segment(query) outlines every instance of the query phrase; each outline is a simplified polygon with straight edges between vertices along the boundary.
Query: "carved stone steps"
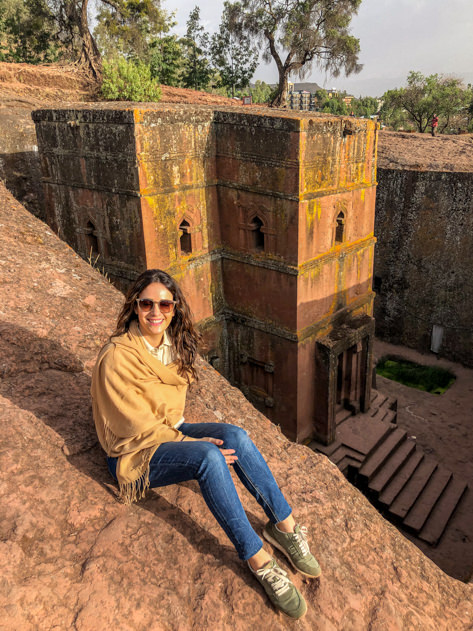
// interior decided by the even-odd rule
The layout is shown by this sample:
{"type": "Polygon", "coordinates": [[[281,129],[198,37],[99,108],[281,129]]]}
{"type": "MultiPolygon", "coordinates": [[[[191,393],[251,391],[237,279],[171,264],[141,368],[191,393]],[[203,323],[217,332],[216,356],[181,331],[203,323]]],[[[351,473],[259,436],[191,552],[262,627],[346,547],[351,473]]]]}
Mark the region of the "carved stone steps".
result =
{"type": "Polygon", "coordinates": [[[356,470],[359,466],[359,461],[348,456],[344,456],[338,463],[337,466],[342,473],[347,477],[350,467],[356,470]]]}
{"type": "MultiPolygon", "coordinates": [[[[338,413],[345,419],[337,425],[336,440],[330,445],[326,446],[314,441],[309,442],[309,447],[324,454],[367,495],[372,503],[382,509],[385,516],[409,533],[430,545],[436,545],[448,527],[451,517],[464,496],[467,484],[459,480],[431,458],[427,457],[411,438],[407,438],[407,433],[396,425],[396,402],[373,390],[372,407],[367,413],[354,416],[348,411],[338,413]]],[[[464,519],[462,507],[457,512],[459,518],[464,519]]],[[[450,533],[449,537],[454,537],[455,533],[450,533]]]]}
{"type": "Polygon", "coordinates": [[[333,453],[342,446],[343,443],[339,440],[335,440],[329,445],[324,445],[316,441],[312,440],[308,444],[307,446],[314,451],[316,451],[325,455],[330,458],[333,453]]]}
{"type": "Polygon", "coordinates": [[[358,451],[349,447],[343,445],[333,453],[330,457],[330,459],[333,463],[338,465],[342,458],[347,457],[347,456],[357,463],[357,468],[361,465],[364,459],[364,455],[358,451]]]}
{"type": "Polygon", "coordinates": [[[383,489],[378,498],[378,502],[382,505],[389,506],[411,477],[418,466],[424,457],[423,451],[415,450],[399,470],[394,478],[383,489]]]}
{"type": "Polygon", "coordinates": [[[464,481],[460,480],[455,476],[453,476],[446,488],[437,502],[424,526],[418,535],[420,539],[431,545],[435,545],[439,541],[460,501],[467,490],[468,486],[464,481]]]}
{"type": "Polygon", "coordinates": [[[399,519],[403,520],[416,501],[431,477],[437,467],[437,463],[433,460],[429,458],[424,458],[411,477],[398,495],[388,509],[391,514],[399,519]]]}
{"type": "MultiPolygon", "coordinates": [[[[385,462],[383,466],[374,477],[370,480],[369,485],[370,490],[378,494],[389,485],[391,481],[395,478],[401,469],[405,464],[416,449],[416,445],[414,441],[407,439],[395,450],[385,462]]],[[[408,478],[405,479],[406,483],[408,478]]]]}
{"type": "Polygon", "coordinates": [[[453,474],[443,467],[438,466],[429,480],[427,484],[411,509],[403,521],[403,525],[413,531],[418,532],[422,529],[437,502],[446,488],[453,474]]]}
{"type": "Polygon", "coordinates": [[[371,405],[370,412],[372,413],[369,415],[374,415],[378,409],[388,401],[388,397],[376,390],[372,390],[371,405]]]}
{"type": "Polygon", "coordinates": [[[355,449],[366,456],[374,451],[385,439],[393,430],[397,426],[384,423],[373,423],[372,420],[361,415],[352,417],[349,421],[337,429],[337,441],[348,447],[355,449]]]}
{"type": "Polygon", "coordinates": [[[405,441],[407,437],[407,432],[396,427],[384,440],[367,458],[359,470],[358,475],[361,480],[370,481],[397,449],[401,443],[405,441]]]}
{"type": "Polygon", "coordinates": [[[379,422],[392,423],[396,421],[397,413],[389,408],[383,406],[378,409],[375,414],[371,417],[374,422],[379,422]]]}

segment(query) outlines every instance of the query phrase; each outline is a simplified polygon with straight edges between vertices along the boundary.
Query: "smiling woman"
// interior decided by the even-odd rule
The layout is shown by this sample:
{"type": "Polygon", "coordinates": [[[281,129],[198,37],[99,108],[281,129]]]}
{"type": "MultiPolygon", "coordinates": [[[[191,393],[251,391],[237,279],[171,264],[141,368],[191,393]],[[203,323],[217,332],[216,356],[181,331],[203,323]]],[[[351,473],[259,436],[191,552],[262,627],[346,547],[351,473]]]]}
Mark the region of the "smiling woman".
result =
{"type": "Polygon", "coordinates": [[[307,607],[302,595],[268,552],[249,522],[238,495],[229,468],[232,467],[245,488],[253,495],[269,519],[262,536],[286,556],[295,569],[310,578],[317,578],[321,572],[318,562],[310,552],[305,529],[295,522],[292,511],[261,454],[242,428],[224,423],[187,423],[183,417],[187,387],[196,376],[195,363],[199,336],[192,323],[190,310],[180,288],[168,274],[160,270],[148,270],[139,276],[129,291],[119,316],[116,330],[99,354],[92,378],[93,413],[98,437],[106,453],[109,472],[118,483],[121,497],[127,504],[142,499],[148,488],[164,486],[193,479],[198,480],[205,502],[233,544],[240,558],[248,562],[249,569],[265,590],[273,604],[290,618],[297,619],[305,615],[307,607]]]}
{"type": "Polygon", "coordinates": [[[165,286],[160,283],[151,283],[144,291],[136,301],[135,311],[138,316],[140,331],[145,339],[149,342],[151,346],[158,347],[161,345],[164,333],[172,321],[175,302],[170,291],[165,286]]]}

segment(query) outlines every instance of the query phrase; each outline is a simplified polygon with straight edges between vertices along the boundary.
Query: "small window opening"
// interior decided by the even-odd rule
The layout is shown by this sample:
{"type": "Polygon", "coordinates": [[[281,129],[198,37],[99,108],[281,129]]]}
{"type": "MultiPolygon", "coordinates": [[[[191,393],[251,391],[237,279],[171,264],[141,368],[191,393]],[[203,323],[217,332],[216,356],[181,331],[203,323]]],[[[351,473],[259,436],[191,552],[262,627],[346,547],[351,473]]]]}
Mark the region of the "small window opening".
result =
{"type": "Polygon", "coordinates": [[[335,234],[335,243],[343,243],[344,233],[345,217],[343,212],[340,212],[338,216],[337,215],[335,234]]]}
{"type": "Polygon", "coordinates": [[[86,228],[86,233],[85,231],[86,236],[88,255],[95,255],[99,254],[99,244],[96,229],[94,225],[91,221],[88,221],[86,228]]]}
{"type": "Polygon", "coordinates": [[[264,232],[262,231],[263,223],[259,217],[255,216],[250,226],[251,234],[251,249],[259,251],[264,251],[264,232]]]}
{"type": "Polygon", "coordinates": [[[190,225],[185,219],[180,223],[179,229],[182,233],[180,237],[180,245],[181,253],[188,254],[192,253],[192,246],[190,230],[190,225]]]}

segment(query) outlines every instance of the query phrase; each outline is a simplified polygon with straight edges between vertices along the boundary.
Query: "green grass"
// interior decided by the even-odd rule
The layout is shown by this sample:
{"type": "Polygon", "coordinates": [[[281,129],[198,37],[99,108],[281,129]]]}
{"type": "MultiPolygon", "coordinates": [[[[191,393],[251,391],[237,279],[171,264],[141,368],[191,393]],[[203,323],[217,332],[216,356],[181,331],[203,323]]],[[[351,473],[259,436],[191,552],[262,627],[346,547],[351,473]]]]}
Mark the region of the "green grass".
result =
{"type": "Polygon", "coordinates": [[[440,395],[444,393],[454,382],[456,378],[452,372],[443,368],[428,366],[423,366],[414,362],[409,361],[396,356],[387,356],[380,359],[376,367],[376,372],[382,376],[398,382],[410,387],[416,388],[431,393],[440,395]]]}

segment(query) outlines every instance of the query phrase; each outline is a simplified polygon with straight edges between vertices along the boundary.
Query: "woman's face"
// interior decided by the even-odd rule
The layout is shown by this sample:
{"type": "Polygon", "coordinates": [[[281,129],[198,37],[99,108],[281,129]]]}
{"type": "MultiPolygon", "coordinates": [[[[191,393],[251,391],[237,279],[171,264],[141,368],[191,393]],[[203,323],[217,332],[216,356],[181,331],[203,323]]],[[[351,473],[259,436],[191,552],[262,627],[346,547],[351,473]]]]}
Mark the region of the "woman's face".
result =
{"type": "Polygon", "coordinates": [[[141,333],[152,346],[157,347],[161,344],[164,332],[171,323],[174,313],[174,309],[167,313],[162,313],[159,308],[158,303],[163,300],[168,301],[173,301],[173,295],[162,283],[151,283],[142,291],[138,298],[141,299],[146,299],[154,301],[153,308],[149,311],[145,311],[140,305],[140,303],[136,303],[134,308],[137,315],[141,333]]]}

